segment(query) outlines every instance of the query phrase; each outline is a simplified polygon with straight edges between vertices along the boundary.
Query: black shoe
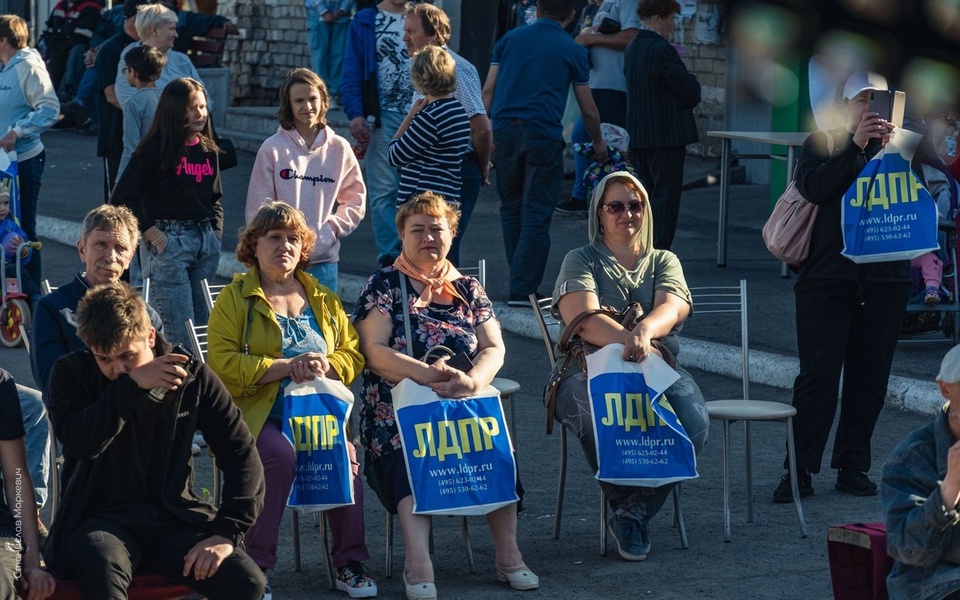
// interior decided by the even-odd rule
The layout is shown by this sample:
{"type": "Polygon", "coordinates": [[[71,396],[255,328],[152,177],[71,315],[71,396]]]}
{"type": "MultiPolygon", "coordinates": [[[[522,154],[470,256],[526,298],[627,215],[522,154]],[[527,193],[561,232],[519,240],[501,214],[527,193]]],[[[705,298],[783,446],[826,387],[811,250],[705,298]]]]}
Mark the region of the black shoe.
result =
{"type": "Polygon", "coordinates": [[[82,127],[88,124],[91,120],[89,112],[79,101],[72,101],[61,105],[61,113],[72,120],[78,127],[82,127]]]}
{"type": "MultiPolygon", "coordinates": [[[[507,305],[512,307],[527,308],[532,308],[529,297],[521,294],[510,294],[508,298],[507,305]]],[[[539,300],[546,297],[538,293],[535,293],[537,299],[539,300]]]]}
{"type": "Polygon", "coordinates": [[[90,136],[90,137],[98,135],[98,124],[90,121],[85,125],[81,126],[76,129],[77,133],[84,136],[90,136]]]}
{"type": "Polygon", "coordinates": [[[837,481],[835,487],[837,490],[849,493],[858,496],[872,496],[878,493],[877,485],[871,481],[865,472],[856,469],[842,468],[838,471],[837,481]]]}
{"type": "MultiPolygon", "coordinates": [[[[780,483],[774,491],[772,499],[774,503],[786,503],[793,502],[793,496],[789,470],[781,479],[780,483]]],[[[815,495],[810,472],[804,469],[798,469],[797,478],[799,489],[799,495],[801,498],[815,495]]]]}
{"type": "Polygon", "coordinates": [[[584,201],[572,198],[567,201],[559,205],[555,209],[557,213],[573,216],[583,217],[587,216],[587,205],[584,201]]]}

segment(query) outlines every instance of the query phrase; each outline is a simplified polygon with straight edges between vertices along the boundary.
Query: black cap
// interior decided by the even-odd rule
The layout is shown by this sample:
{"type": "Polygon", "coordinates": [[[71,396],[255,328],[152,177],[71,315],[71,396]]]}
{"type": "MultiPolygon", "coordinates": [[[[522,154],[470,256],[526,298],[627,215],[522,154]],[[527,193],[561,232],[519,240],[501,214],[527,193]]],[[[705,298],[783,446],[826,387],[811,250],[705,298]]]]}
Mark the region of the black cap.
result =
{"type": "Polygon", "coordinates": [[[123,4],[123,14],[125,18],[135,17],[139,6],[155,3],[152,0],[125,0],[123,4]]]}

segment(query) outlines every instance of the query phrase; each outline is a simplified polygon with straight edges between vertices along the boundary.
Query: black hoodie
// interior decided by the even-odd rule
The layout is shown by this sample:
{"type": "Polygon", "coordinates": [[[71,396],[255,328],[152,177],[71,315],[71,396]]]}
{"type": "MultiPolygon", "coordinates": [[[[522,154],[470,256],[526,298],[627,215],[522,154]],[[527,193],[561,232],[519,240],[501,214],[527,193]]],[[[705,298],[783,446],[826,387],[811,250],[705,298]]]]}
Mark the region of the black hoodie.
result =
{"type": "MultiPolygon", "coordinates": [[[[62,443],[65,462],[62,476],[65,484],[62,503],[44,551],[45,561],[57,577],[67,576],[68,540],[80,521],[98,511],[90,504],[94,494],[103,496],[103,490],[124,490],[125,484],[144,479],[137,466],[138,442],[148,436],[156,440],[161,453],[156,464],[161,480],[150,487],[160,490],[154,503],[175,518],[231,540],[237,546],[263,507],[264,487],[262,466],[255,447],[255,441],[223,384],[205,364],[193,360],[186,368],[190,376],[177,391],[168,393],[159,410],[153,431],[138,431],[132,410],[139,403],[154,401],[125,373],[113,382],[103,375],[89,350],[80,350],[67,355],[56,362],[51,373],[49,411],[58,440],[62,443]],[[196,429],[202,431],[224,474],[223,498],[219,509],[206,503],[193,492],[192,438],[196,429]]],[[[170,346],[158,334],[156,355],[170,352],[170,346]]]]}

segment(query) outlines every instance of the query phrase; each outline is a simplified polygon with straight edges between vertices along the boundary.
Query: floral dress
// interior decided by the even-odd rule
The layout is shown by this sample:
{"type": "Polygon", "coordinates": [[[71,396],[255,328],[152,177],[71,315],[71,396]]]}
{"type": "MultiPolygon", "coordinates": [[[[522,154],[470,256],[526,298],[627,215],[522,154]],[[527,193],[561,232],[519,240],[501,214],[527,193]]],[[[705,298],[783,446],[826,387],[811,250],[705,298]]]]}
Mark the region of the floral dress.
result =
{"type": "MultiPolygon", "coordinates": [[[[492,304],[477,280],[471,277],[462,277],[453,283],[467,304],[455,298],[453,305],[440,305],[433,303],[424,308],[414,308],[413,304],[418,296],[408,278],[407,287],[413,338],[413,357],[421,358],[431,348],[442,345],[456,353],[465,352],[472,358],[476,356],[478,349],[476,327],[495,317],[492,308],[492,304]]],[[[400,449],[401,442],[394,414],[391,391],[396,382],[387,381],[365,367],[361,375],[360,439],[363,445],[373,457],[378,458],[400,449]]],[[[355,306],[351,319],[353,323],[364,320],[373,308],[391,319],[392,327],[390,346],[399,352],[406,353],[407,344],[401,299],[400,277],[406,277],[393,267],[389,266],[373,274],[366,283],[355,306]]]]}

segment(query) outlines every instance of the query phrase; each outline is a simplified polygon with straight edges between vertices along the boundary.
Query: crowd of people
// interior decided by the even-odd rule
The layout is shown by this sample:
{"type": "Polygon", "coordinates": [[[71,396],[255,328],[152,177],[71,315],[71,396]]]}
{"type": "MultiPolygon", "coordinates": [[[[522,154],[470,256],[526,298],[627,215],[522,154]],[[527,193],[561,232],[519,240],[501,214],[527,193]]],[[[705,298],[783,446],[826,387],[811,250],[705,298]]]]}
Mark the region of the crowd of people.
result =
{"type": "MultiPolygon", "coordinates": [[[[491,301],[477,279],[459,273],[461,241],[493,158],[509,274],[508,305],[527,307],[545,278],[553,210],[586,216],[587,245],[567,253],[554,284],[552,311],[591,346],[622,343],[624,362],[659,355],[680,375],[665,393],[698,453],[707,441],[709,422],[703,393],[677,361],[680,328],[694,308],[681,263],[670,249],[677,225],[685,146],[698,140],[692,110],[700,100],[700,87],[669,40],[680,5],[674,0],[605,0],[578,22],[573,0],[522,2],[525,23],[498,41],[483,85],[474,66],[448,48],[450,18],[432,4],[385,0],[355,12],[355,2],[306,0],[312,67],[290,70],[279,90],[278,130],[262,144],[253,166],[236,256],[248,270],[224,287],[210,312],[202,282],[216,278],[223,234],[221,163],[224,156],[210,119],[211,100],[188,56],[177,50],[182,14],[160,2],[126,0],[113,18],[119,30],[97,47],[93,64],[81,69],[102,12],[96,0],[61,0],[46,27],[44,56],[28,47],[26,23],[13,15],[0,15],[0,147],[18,152],[20,219],[9,224],[10,189],[0,185],[0,239],[5,253],[36,236],[36,209],[45,156],[40,137],[72,101],[88,112],[84,81],[95,87],[106,202],[86,214],[76,246],[85,270],[47,296],[31,287],[35,318],[30,350],[37,391],[18,385],[0,370],[0,458],[6,498],[0,513],[0,595],[41,599],[53,593],[57,578],[76,579],[85,598],[123,598],[135,573],[157,572],[210,598],[272,599],[269,572],[276,567],[280,524],[297,472],[296,451],[283,434],[285,389],[322,377],[360,385],[359,435],[365,478],[388,511],[399,516],[405,543],[403,582],[408,600],[430,600],[439,596],[430,550],[430,518],[416,513],[391,390],[407,378],[451,400],[473,396],[489,386],[503,364],[506,349],[491,301]],[[357,228],[369,209],[379,263],[348,314],[337,294],[341,240],[357,228]],[[571,88],[581,114],[573,135],[593,147],[578,164],[573,198],[560,203],[564,142],[560,124],[571,88]],[[200,431],[225,478],[219,505],[210,505],[193,488],[192,444],[200,431]],[[583,170],[609,158],[601,123],[617,125],[629,134],[629,168],[610,173],[590,189],[583,170]],[[61,509],[48,531],[37,515],[47,499],[50,447],[46,409],[63,456],[61,509]],[[184,351],[186,320],[207,325],[207,356],[194,358],[184,351]],[[418,359],[440,345],[470,358],[466,368],[418,359]],[[602,305],[622,310],[635,302],[644,318],[627,326],[597,311],[602,305]],[[328,126],[327,112],[343,106],[354,144],[328,126]],[[36,498],[23,521],[13,518],[14,494],[36,498]],[[149,304],[122,277],[151,281],[149,304]]],[[[868,93],[888,86],[870,73],[854,73],[844,89],[847,125],[811,135],[799,156],[796,187],[818,206],[809,260],[800,268],[796,291],[800,371],[794,391],[799,496],[813,495],[812,475],[819,472],[844,370],[841,416],[831,466],[838,471],[836,489],[859,496],[874,495],[870,449],[909,292],[906,262],[855,265],[840,255],[839,195],[889,139],[891,125],[867,108],[868,93]]],[[[960,355],[951,350],[937,379],[947,404],[934,424],[910,436],[884,468],[883,500],[896,561],[890,587],[911,599],[917,586],[936,585],[940,598],[960,588],[957,576],[919,567],[956,561],[953,539],[943,529],[959,523],[960,475],[955,417],[960,355]]],[[[377,583],[365,564],[364,489],[356,447],[347,443],[354,503],[326,511],[337,588],[353,598],[377,596],[377,583]]],[[[600,483],[612,513],[607,527],[624,561],[643,561],[651,551],[649,525],[676,484],[646,487],[600,483]]],[[[598,454],[584,371],[564,371],[547,411],[576,435],[594,471],[598,454]]],[[[525,563],[517,540],[517,502],[488,513],[498,579],[519,591],[539,588],[539,578],[525,563]]],[[[30,281],[41,281],[40,252],[24,251],[30,281]]],[[[773,501],[793,501],[789,473],[774,492],[773,501]]]]}

